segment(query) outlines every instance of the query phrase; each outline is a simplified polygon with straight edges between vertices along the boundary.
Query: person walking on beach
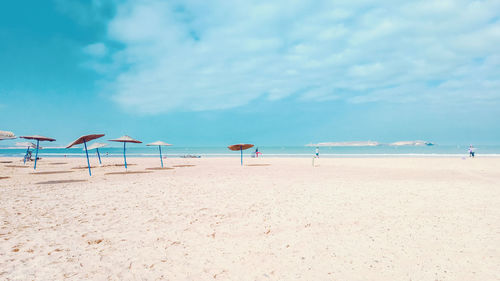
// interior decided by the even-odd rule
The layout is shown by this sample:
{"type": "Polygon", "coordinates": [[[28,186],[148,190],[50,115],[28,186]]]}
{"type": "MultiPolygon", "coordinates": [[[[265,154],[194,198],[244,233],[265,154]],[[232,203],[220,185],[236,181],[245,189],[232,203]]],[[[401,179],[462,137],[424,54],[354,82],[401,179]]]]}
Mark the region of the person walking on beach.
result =
{"type": "Polygon", "coordinates": [[[472,143],[469,147],[468,151],[469,153],[469,157],[473,158],[475,157],[475,153],[474,148],[472,145],[472,143]]]}
{"type": "Polygon", "coordinates": [[[316,147],[315,156],[317,158],[319,158],[319,147],[316,147]]]}

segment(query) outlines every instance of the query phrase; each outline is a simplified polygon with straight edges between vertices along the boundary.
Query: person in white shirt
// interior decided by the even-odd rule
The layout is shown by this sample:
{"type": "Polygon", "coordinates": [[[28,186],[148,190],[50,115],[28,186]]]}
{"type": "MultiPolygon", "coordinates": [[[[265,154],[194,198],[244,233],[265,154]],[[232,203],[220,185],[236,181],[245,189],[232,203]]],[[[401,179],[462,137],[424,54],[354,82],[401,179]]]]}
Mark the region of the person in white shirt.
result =
{"type": "Polygon", "coordinates": [[[472,143],[469,147],[469,157],[475,158],[473,157],[475,157],[475,153],[474,149],[475,150],[473,146],[472,147],[472,143]]]}

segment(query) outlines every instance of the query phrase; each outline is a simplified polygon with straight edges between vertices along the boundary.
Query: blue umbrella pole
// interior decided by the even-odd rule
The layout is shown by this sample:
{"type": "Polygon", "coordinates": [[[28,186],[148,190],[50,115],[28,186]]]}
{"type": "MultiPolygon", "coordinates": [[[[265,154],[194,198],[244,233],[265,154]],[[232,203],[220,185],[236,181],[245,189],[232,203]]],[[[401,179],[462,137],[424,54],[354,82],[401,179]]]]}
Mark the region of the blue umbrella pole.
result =
{"type": "Polygon", "coordinates": [[[160,157],[161,163],[161,168],[163,168],[163,162],[162,157],[161,146],[159,146],[160,157]]]}
{"type": "Polygon", "coordinates": [[[99,151],[97,147],[96,149],[99,161],[99,164],[102,165],[102,164],[99,151]]]}
{"type": "Polygon", "coordinates": [[[24,165],[26,162],[26,160],[28,156],[30,147],[29,146],[24,157],[24,165]]]}
{"type": "Polygon", "coordinates": [[[124,156],[124,165],[127,170],[126,153],[125,155],[126,151],[125,153],[126,149],[126,142],[124,142],[123,154],[124,156]]]}
{"type": "Polygon", "coordinates": [[[86,142],[84,139],[84,145],[87,159],[89,174],[90,177],[91,175],[91,169],[89,159],[88,152],[86,144],[86,142]]]}
{"type": "Polygon", "coordinates": [[[243,164],[243,160],[242,147],[240,147],[241,157],[241,167],[243,164]]]}
{"type": "Polygon", "coordinates": [[[36,153],[35,157],[34,170],[36,170],[36,166],[38,157],[39,144],[39,140],[37,139],[36,153]]]}

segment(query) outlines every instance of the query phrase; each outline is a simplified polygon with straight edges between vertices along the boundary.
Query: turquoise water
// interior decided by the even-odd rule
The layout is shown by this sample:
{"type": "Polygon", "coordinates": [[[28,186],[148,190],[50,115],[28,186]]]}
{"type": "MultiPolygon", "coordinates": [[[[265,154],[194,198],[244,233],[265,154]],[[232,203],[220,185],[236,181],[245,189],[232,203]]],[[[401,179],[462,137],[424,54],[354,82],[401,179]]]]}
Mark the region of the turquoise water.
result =
{"type": "MultiPolygon", "coordinates": [[[[411,156],[424,157],[467,156],[468,145],[445,145],[423,146],[408,146],[396,147],[384,145],[370,147],[320,147],[320,157],[407,157],[411,156]]],[[[169,157],[180,157],[184,155],[197,155],[203,157],[239,157],[240,153],[236,151],[231,151],[224,147],[179,147],[174,146],[166,148],[162,148],[163,155],[169,157]]],[[[259,150],[264,157],[312,157],[315,151],[315,147],[296,146],[285,146],[281,147],[275,146],[260,146],[259,150]]],[[[39,157],[84,157],[85,153],[82,148],[60,149],[47,148],[39,151],[39,157]]],[[[158,148],[135,145],[130,145],[127,149],[127,157],[158,157],[158,148]]],[[[477,156],[500,156],[500,145],[486,145],[482,146],[478,145],[475,151],[477,156]]],[[[99,149],[101,156],[116,157],[122,157],[124,150],[120,147],[106,147],[99,149]]],[[[23,157],[26,151],[25,147],[18,149],[0,149],[0,157],[23,157]]],[[[256,149],[252,148],[243,152],[246,157],[251,156],[256,149]]],[[[95,150],[89,152],[90,155],[95,155],[95,150]]]]}

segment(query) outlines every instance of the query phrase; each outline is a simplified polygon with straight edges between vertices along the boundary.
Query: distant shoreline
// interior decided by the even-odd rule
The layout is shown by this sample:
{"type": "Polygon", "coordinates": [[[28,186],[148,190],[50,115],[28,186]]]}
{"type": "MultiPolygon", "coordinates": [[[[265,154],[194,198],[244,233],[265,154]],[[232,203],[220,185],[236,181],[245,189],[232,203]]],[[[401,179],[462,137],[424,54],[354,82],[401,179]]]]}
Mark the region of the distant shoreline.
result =
{"type": "MultiPolygon", "coordinates": [[[[379,145],[381,146],[361,147],[319,147],[319,154],[320,158],[354,158],[367,157],[372,158],[389,157],[393,158],[398,157],[461,157],[468,156],[468,145],[444,145],[422,146],[393,146],[379,145]]],[[[224,146],[214,147],[185,147],[173,146],[162,150],[163,156],[170,158],[194,157],[211,158],[221,157],[226,158],[240,157],[239,151],[231,151],[224,146]]],[[[257,148],[264,158],[270,157],[287,158],[312,158],[316,151],[316,147],[292,146],[257,146],[254,148],[243,151],[243,157],[248,158],[254,155],[257,148]]],[[[39,151],[39,157],[85,157],[85,152],[80,148],[71,148],[69,149],[43,149],[39,151]]],[[[159,154],[158,148],[136,146],[132,146],[126,149],[127,157],[158,158],[159,154]]],[[[500,156],[500,145],[476,145],[476,157],[495,157],[500,156]]],[[[22,159],[26,152],[26,148],[17,148],[15,149],[0,149],[0,157],[16,157],[22,159]]],[[[123,148],[113,147],[107,147],[99,150],[101,157],[123,157],[123,148]]],[[[96,152],[92,151],[88,153],[90,157],[96,157],[96,152]]]]}
{"type": "MultiPolygon", "coordinates": [[[[323,158],[448,158],[457,158],[468,157],[468,153],[456,154],[448,154],[444,153],[426,154],[412,153],[402,154],[378,153],[365,154],[361,153],[351,154],[343,154],[339,153],[335,154],[330,154],[324,153],[320,155],[320,159],[323,158]]],[[[179,155],[171,154],[163,157],[164,159],[173,158],[199,159],[208,158],[239,158],[239,155],[231,154],[195,154],[195,156],[202,156],[200,157],[182,157],[185,155],[179,155]]],[[[300,158],[309,159],[315,156],[312,154],[265,154],[259,158],[265,159],[270,158],[276,159],[283,158],[300,158]]],[[[61,154],[43,154],[39,153],[39,157],[54,158],[86,158],[85,154],[61,154]]],[[[158,158],[158,154],[127,154],[127,158],[158,158]]],[[[500,153],[486,153],[477,155],[476,158],[487,157],[489,158],[494,157],[500,157],[500,153]]],[[[22,155],[0,154],[0,158],[7,158],[22,159],[22,155]]],[[[101,155],[101,158],[122,158],[123,154],[109,154],[107,155],[101,155]]],[[[244,154],[244,158],[253,158],[248,154],[244,154]]],[[[94,157],[93,155],[89,157],[94,157]]]]}

